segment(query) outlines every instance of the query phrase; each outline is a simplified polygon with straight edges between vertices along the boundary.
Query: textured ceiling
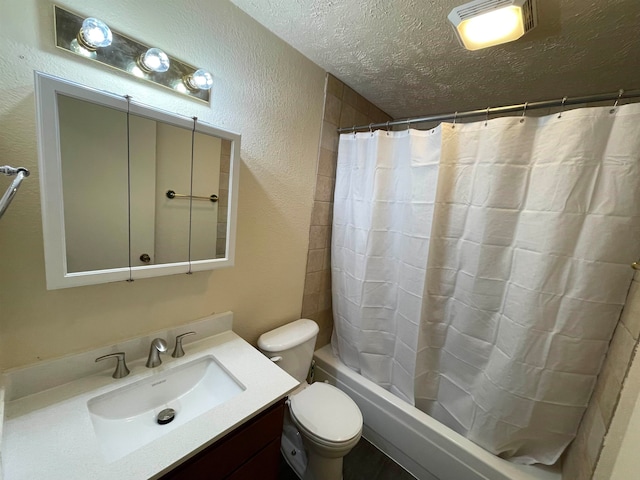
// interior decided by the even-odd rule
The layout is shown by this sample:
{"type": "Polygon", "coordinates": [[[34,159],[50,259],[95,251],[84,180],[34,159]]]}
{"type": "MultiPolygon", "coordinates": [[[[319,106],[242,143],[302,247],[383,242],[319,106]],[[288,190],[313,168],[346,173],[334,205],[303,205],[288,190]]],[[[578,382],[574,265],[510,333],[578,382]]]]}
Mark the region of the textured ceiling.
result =
{"type": "Polygon", "coordinates": [[[516,42],[474,52],[462,49],[446,17],[452,8],[466,2],[461,0],[230,0],[236,5],[309,58],[395,118],[479,108],[548,99],[640,88],[640,0],[538,0],[538,26],[516,42]]]}

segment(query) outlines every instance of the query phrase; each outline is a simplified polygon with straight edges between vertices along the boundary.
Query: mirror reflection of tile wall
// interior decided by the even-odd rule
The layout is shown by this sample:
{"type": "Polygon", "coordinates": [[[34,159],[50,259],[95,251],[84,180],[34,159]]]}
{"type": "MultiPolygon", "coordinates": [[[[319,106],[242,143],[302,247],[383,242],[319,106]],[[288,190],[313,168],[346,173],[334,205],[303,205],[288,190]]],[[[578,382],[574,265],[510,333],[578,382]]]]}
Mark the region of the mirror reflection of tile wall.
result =
{"type": "Polygon", "coordinates": [[[336,128],[364,125],[392,121],[391,117],[332,75],[327,74],[324,111],[320,149],[316,177],[316,187],[309,236],[309,246],[301,317],[311,319],[317,322],[320,328],[316,348],[329,343],[333,326],[331,295],[330,249],[333,202],[339,134],[336,128]]]}
{"type": "Polygon", "coordinates": [[[226,241],[227,223],[228,209],[229,187],[229,182],[231,146],[231,142],[223,139],[221,148],[219,186],[218,193],[218,217],[217,230],[216,253],[216,258],[224,258],[226,253],[226,241]]]}

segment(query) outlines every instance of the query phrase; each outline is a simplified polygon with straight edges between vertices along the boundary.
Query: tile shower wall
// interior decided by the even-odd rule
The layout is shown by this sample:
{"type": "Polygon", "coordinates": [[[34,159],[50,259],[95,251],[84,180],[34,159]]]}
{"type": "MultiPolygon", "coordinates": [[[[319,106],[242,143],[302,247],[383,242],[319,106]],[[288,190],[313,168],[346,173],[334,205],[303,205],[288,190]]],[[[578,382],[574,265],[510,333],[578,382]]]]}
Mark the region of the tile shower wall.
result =
{"type": "Polygon", "coordinates": [[[632,283],[620,321],[615,331],[592,397],[586,411],[575,439],[565,455],[563,469],[563,480],[603,480],[610,478],[608,474],[616,457],[615,438],[616,434],[611,428],[614,418],[620,415],[631,415],[620,408],[620,396],[630,366],[634,358],[640,336],[640,276],[636,275],[632,283]]]}
{"type": "Polygon", "coordinates": [[[337,127],[349,127],[391,121],[391,117],[332,75],[328,74],[326,79],[324,112],[316,180],[316,186],[309,235],[309,243],[304,292],[301,316],[315,320],[320,328],[316,349],[325,345],[330,341],[333,324],[331,296],[330,250],[333,203],[339,133],[337,127]]]}

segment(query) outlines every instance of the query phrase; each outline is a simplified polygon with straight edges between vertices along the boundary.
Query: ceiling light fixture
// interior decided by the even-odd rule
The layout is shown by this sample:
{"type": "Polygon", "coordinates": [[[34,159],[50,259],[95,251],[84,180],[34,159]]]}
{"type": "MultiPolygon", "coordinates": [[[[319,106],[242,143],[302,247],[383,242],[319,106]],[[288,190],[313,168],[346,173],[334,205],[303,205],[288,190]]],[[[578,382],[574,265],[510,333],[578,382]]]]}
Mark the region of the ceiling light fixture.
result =
{"type": "Polygon", "coordinates": [[[94,51],[100,48],[108,47],[112,42],[112,33],[107,24],[97,18],[89,17],[83,21],[82,26],[77,35],[77,40],[81,46],[90,51],[94,51]]]}
{"type": "Polygon", "coordinates": [[[170,66],[170,60],[166,53],[158,48],[150,48],[143,54],[139,58],[137,63],[142,70],[148,73],[154,72],[161,73],[166,72],[170,66]]]}
{"type": "Polygon", "coordinates": [[[536,26],[537,21],[535,5],[535,0],[475,0],[455,8],[450,13],[448,18],[453,25],[461,44],[469,50],[477,50],[517,40],[536,26]]]}
{"type": "Polygon", "coordinates": [[[207,71],[203,69],[199,69],[194,72],[183,79],[185,85],[191,90],[210,90],[213,84],[213,76],[207,71]]]}

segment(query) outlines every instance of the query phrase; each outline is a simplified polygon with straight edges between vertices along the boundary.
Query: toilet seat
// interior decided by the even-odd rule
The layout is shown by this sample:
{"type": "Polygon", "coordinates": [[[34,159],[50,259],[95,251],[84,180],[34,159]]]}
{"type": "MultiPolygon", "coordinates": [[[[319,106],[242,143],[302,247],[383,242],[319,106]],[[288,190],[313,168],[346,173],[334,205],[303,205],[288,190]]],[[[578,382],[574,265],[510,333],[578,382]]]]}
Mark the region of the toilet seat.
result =
{"type": "Polygon", "coordinates": [[[292,418],[302,432],[314,441],[327,447],[340,446],[359,438],[362,430],[363,421],[361,412],[353,400],[343,392],[332,385],[318,382],[314,383],[290,398],[290,410],[292,418]]]}

